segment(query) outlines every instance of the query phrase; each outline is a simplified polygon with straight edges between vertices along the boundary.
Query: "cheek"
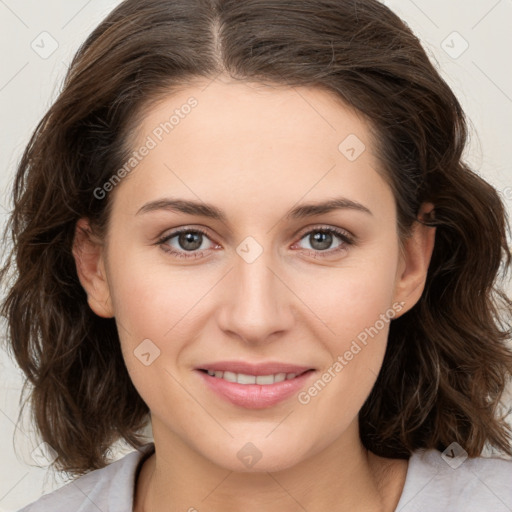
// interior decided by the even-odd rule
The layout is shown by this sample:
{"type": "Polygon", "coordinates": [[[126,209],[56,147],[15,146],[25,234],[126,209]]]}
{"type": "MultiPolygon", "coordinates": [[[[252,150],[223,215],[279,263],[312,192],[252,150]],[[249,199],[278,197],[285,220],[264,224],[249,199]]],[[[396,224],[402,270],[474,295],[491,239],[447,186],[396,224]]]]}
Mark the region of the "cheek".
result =
{"type": "Polygon", "coordinates": [[[324,327],[316,331],[316,337],[329,354],[325,365],[321,370],[316,381],[298,395],[298,401],[310,417],[321,418],[329,418],[324,427],[325,439],[335,439],[356,417],[374,385],[381,368],[386,349],[390,323],[398,311],[392,302],[393,280],[389,279],[390,268],[386,265],[376,266],[370,268],[348,271],[338,280],[330,282],[330,291],[321,295],[321,299],[312,292],[308,295],[313,309],[317,307],[318,315],[324,322],[324,327]],[[318,297],[315,303],[314,296],[318,297]]]}
{"type": "MultiPolygon", "coordinates": [[[[198,267],[186,269],[164,264],[162,259],[155,265],[154,252],[161,250],[157,248],[153,251],[142,251],[125,247],[123,253],[112,251],[111,260],[116,262],[110,270],[110,285],[115,314],[134,342],[146,338],[162,339],[178,328],[185,316],[189,319],[189,315],[200,298],[205,295],[215,282],[215,277],[198,267]]],[[[122,243],[117,246],[123,247],[122,243]]]]}
{"type": "Polygon", "coordinates": [[[374,325],[376,321],[392,307],[395,285],[395,280],[397,265],[398,249],[392,246],[383,250],[376,247],[374,251],[369,251],[361,258],[358,254],[348,258],[345,263],[336,268],[329,268],[322,272],[316,270],[308,276],[297,277],[294,283],[295,289],[301,290],[300,295],[313,312],[322,320],[336,339],[343,340],[342,345],[348,339],[355,337],[366,328],[374,325]]]}
{"type": "Polygon", "coordinates": [[[363,257],[347,259],[347,264],[336,269],[331,269],[323,275],[317,272],[315,276],[315,285],[306,282],[298,283],[299,289],[304,290],[303,300],[322,322],[322,326],[316,330],[315,336],[323,345],[330,356],[320,376],[320,382],[303,395],[303,403],[316,402],[315,407],[324,414],[328,414],[329,407],[334,403],[344,404],[342,410],[330,410],[341,421],[347,413],[349,418],[355,416],[371,390],[381,367],[386,348],[390,323],[400,309],[399,305],[393,304],[393,300],[398,252],[398,246],[389,246],[384,249],[375,245],[375,250],[368,250],[363,257]]]}

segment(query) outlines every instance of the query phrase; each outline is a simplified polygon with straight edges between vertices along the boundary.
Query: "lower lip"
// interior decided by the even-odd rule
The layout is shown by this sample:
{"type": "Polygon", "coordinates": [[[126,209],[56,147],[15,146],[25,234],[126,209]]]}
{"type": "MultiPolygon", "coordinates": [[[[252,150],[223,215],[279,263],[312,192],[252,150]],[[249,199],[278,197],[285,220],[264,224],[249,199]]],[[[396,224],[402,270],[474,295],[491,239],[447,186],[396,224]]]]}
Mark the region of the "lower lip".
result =
{"type": "Polygon", "coordinates": [[[268,385],[248,384],[241,384],[214,377],[203,371],[197,370],[208,386],[220,396],[234,404],[249,409],[260,409],[273,406],[298,392],[304,386],[306,381],[316,372],[308,371],[292,379],[268,385]]]}

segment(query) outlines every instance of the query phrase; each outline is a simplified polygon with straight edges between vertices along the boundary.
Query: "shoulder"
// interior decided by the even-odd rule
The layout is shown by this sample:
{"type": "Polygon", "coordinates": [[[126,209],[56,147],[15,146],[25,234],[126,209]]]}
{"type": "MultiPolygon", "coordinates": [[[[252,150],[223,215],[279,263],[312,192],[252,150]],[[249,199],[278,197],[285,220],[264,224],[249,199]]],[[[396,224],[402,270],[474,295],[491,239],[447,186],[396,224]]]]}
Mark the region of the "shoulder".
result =
{"type": "Polygon", "coordinates": [[[512,460],[493,457],[489,458],[485,457],[467,458],[458,455],[452,451],[444,455],[436,450],[419,450],[411,456],[405,484],[396,512],[417,512],[427,510],[449,510],[453,512],[480,512],[484,510],[493,510],[493,512],[510,512],[512,508],[512,460]]]}
{"type": "Polygon", "coordinates": [[[153,443],[149,443],[139,451],[134,451],[105,467],[86,474],[43,496],[36,501],[22,508],[19,512],[96,512],[100,510],[104,512],[111,512],[125,510],[132,510],[136,474],[138,466],[145,456],[153,451],[153,443]]]}

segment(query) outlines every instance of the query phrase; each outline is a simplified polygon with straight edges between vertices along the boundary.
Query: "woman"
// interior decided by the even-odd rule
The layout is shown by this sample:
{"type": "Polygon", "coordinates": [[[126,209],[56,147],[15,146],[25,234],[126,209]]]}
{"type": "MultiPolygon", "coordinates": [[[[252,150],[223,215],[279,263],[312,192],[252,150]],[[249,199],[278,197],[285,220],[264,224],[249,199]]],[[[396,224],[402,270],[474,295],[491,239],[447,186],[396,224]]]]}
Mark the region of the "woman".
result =
{"type": "Polygon", "coordinates": [[[31,403],[40,435],[56,455],[55,466],[79,479],[25,507],[23,511],[304,510],[313,511],[512,510],[512,461],[480,457],[485,446],[512,456],[510,429],[499,401],[512,371],[512,353],[509,347],[511,303],[497,280],[510,266],[505,209],[496,191],[461,161],[467,132],[462,108],[407,26],[388,9],[374,0],[193,0],[127,0],[117,7],[78,50],[61,94],[37,128],[18,167],[10,228],[15,244],[2,276],[17,270],[4,305],[13,353],[32,386],[31,403]],[[138,450],[108,465],[109,447],[122,438],[138,450]],[[145,444],[141,433],[150,419],[155,443],[145,444]]]}

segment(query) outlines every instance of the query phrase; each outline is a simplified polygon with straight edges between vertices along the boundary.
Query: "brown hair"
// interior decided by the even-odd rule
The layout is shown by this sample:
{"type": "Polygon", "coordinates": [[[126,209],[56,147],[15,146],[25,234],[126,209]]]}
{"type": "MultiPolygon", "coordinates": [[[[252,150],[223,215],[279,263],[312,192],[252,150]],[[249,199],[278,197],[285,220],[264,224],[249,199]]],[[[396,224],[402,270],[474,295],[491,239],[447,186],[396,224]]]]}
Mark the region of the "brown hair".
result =
{"type": "Polygon", "coordinates": [[[323,87],[364,115],[371,125],[376,153],[396,199],[400,239],[407,237],[422,202],[431,201],[436,214],[422,222],[437,227],[435,246],[422,298],[410,311],[392,321],[384,362],[376,383],[360,413],[360,432],[363,444],[376,454],[393,458],[406,458],[419,447],[443,449],[455,440],[473,457],[479,455],[486,443],[512,455],[510,430],[500,410],[500,398],[512,371],[512,353],[509,347],[511,302],[499,286],[500,270],[505,276],[510,264],[506,212],[497,192],[460,160],[466,141],[466,121],[459,102],[429,60],[417,37],[390,9],[373,0],[128,0],[119,5],[92,33],[74,57],[61,94],[38,125],[20,161],[13,190],[14,207],[5,236],[14,244],[0,277],[10,285],[2,310],[8,321],[9,346],[30,384],[33,416],[43,439],[57,451],[56,467],[78,474],[106,465],[109,446],[120,438],[137,448],[141,446],[140,430],[148,420],[148,409],[131,382],[122,357],[115,320],[99,318],[88,307],[71,251],[77,219],[87,216],[101,234],[108,220],[111,197],[101,200],[93,194],[121,167],[127,156],[129,134],[147,103],[200,77],[212,79],[223,71],[238,80],[282,85],[323,87]]]}

